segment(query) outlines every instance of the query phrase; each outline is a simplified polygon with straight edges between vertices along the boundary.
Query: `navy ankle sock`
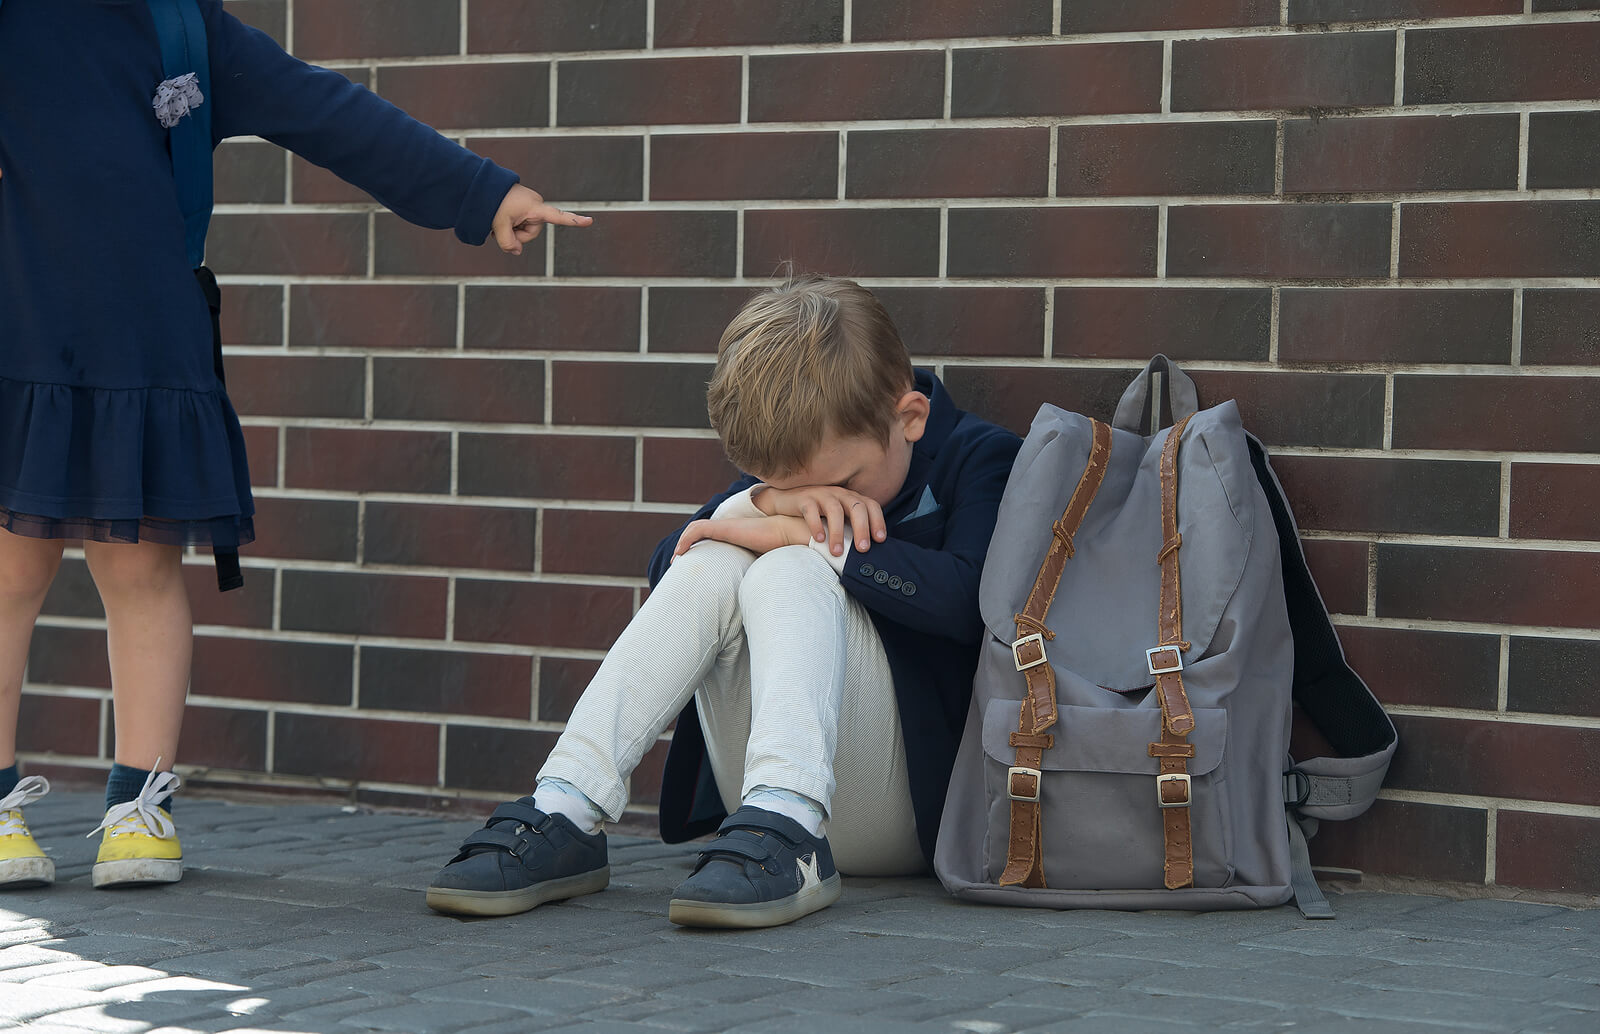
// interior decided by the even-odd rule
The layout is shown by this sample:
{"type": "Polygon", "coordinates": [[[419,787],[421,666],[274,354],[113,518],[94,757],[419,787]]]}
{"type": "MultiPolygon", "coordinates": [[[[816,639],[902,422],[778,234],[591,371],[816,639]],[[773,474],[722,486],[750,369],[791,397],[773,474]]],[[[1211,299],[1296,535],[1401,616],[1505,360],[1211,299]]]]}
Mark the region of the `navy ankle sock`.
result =
{"type": "Polygon", "coordinates": [[[17,766],[14,762],[11,766],[0,770],[0,798],[4,797],[12,791],[20,780],[20,775],[17,766]]]}
{"type": "MultiPolygon", "coordinates": [[[[116,805],[136,800],[151,772],[147,770],[142,770],[114,762],[113,767],[108,775],[105,798],[107,810],[116,805]]],[[[154,803],[172,812],[172,795],[168,794],[165,798],[154,803]]]]}

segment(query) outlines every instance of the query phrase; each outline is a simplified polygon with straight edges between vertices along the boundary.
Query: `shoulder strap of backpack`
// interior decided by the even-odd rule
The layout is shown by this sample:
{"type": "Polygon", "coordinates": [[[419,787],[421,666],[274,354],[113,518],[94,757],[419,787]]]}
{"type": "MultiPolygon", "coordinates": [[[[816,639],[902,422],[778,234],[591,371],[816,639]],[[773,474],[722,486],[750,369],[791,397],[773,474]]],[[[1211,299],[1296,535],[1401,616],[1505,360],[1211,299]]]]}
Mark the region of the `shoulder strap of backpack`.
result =
{"type": "Polygon", "coordinates": [[[206,236],[213,206],[210,61],[205,26],[196,0],[147,0],[160,42],[164,75],[168,80],[193,72],[203,101],[170,130],[170,148],[178,194],[185,225],[186,246],[191,264],[198,268],[203,262],[206,236]]]}

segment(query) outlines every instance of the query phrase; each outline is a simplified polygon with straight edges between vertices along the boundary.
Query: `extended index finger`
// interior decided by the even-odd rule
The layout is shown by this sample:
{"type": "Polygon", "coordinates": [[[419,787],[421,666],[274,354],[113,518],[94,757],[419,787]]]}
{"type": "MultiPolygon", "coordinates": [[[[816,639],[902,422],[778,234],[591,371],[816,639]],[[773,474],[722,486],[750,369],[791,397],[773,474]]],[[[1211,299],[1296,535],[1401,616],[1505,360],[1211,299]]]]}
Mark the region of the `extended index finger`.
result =
{"type": "Polygon", "coordinates": [[[592,217],[566,211],[550,204],[541,204],[532,212],[532,217],[553,224],[579,227],[591,225],[593,221],[592,217]]]}

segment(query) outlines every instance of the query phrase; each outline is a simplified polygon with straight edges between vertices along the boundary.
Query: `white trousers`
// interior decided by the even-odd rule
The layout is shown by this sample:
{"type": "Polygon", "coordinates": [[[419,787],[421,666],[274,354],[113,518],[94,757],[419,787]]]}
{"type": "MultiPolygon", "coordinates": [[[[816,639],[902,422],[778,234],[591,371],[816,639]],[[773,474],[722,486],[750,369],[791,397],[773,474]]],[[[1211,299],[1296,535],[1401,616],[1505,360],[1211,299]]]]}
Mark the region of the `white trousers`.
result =
{"type": "Polygon", "coordinates": [[[580,699],[538,778],[559,778],[573,785],[617,822],[627,802],[627,777],[671,720],[694,697],[720,794],[729,813],[758,785],[793,791],[819,802],[828,814],[825,831],[840,871],[856,875],[901,875],[925,869],[915,829],[892,677],[879,639],[866,610],[846,593],[826,559],[805,546],[784,547],[761,556],[725,543],[703,540],[677,559],[618,639],[580,699]]]}

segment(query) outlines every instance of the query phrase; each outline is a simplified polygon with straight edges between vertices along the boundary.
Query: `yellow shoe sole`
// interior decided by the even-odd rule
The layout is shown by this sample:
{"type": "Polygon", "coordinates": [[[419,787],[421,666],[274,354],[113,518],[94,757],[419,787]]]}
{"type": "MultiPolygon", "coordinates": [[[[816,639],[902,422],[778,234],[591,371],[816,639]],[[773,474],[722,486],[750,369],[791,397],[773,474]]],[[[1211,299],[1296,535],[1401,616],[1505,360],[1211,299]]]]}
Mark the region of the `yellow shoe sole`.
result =
{"type": "Polygon", "coordinates": [[[97,888],[176,883],[182,878],[182,859],[134,858],[97,862],[92,869],[92,885],[97,888]]]}

